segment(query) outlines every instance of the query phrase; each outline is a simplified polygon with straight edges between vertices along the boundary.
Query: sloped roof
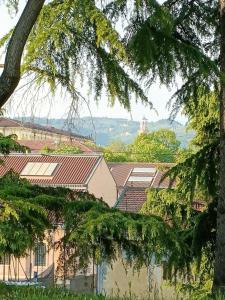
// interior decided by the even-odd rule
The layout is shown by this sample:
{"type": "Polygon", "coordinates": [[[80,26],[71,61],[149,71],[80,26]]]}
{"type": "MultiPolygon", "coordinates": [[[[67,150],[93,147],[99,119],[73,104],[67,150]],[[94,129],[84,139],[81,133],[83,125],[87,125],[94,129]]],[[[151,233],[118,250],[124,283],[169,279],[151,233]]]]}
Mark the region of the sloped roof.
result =
{"type": "Polygon", "coordinates": [[[6,156],[1,156],[0,158],[4,161],[3,165],[0,165],[0,176],[2,176],[7,172],[12,169],[16,173],[20,174],[27,164],[29,162],[56,163],[58,164],[56,169],[52,176],[25,176],[29,181],[34,184],[55,185],[79,185],[86,184],[88,179],[94,171],[98,164],[103,157],[99,155],[33,155],[29,154],[19,155],[12,155],[6,156]]]}
{"type": "MultiPolygon", "coordinates": [[[[161,182],[162,177],[169,168],[175,165],[171,163],[110,163],[109,166],[117,185],[117,187],[120,193],[117,203],[116,202],[115,207],[123,211],[133,212],[138,213],[147,199],[147,188],[169,188],[173,185],[170,179],[166,178],[161,182]],[[154,178],[148,182],[130,181],[128,180],[130,176],[135,176],[151,176],[154,178]],[[144,171],[147,168],[155,168],[157,172],[153,173],[147,173],[143,172],[138,174],[134,172],[135,168],[143,168],[144,171]]],[[[197,211],[202,211],[206,208],[204,201],[198,200],[194,200],[192,206],[192,208],[197,211]]]]}
{"type": "Polygon", "coordinates": [[[134,212],[138,212],[147,199],[146,188],[169,188],[171,185],[171,181],[169,178],[165,178],[161,183],[162,175],[171,167],[175,165],[171,163],[110,163],[109,167],[114,178],[116,182],[120,195],[116,205],[117,208],[124,211],[134,212]],[[136,172],[137,168],[140,170],[143,169],[143,172],[136,172]],[[135,181],[131,180],[135,177],[135,181]],[[139,177],[141,181],[137,181],[139,177]],[[151,171],[147,172],[148,168],[151,171]],[[144,177],[145,181],[141,180],[144,177]]]}
{"type": "MultiPolygon", "coordinates": [[[[58,144],[56,143],[52,140],[18,140],[19,143],[31,149],[31,152],[40,152],[44,147],[48,147],[49,149],[54,150],[56,149],[58,144]]],[[[62,144],[78,147],[82,152],[87,153],[93,152],[97,152],[97,151],[89,146],[86,145],[80,141],[76,140],[72,140],[71,142],[63,142],[62,144]]]]}
{"type": "Polygon", "coordinates": [[[30,122],[21,122],[21,121],[8,118],[0,117],[0,127],[23,127],[38,130],[56,134],[67,136],[74,138],[77,138],[90,140],[90,138],[64,130],[56,128],[52,126],[45,126],[37,124],[30,122]]]}
{"type": "Polygon", "coordinates": [[[146,192],[144,188],[132,187],[128,187],[122,192],[121,196],[118,201],[116,206],[119,210],[131,212],[139,212],[145,202],[147,198],[146,192]]]}
{"type": "MultiPolygon", "coordinates": [[[[163,174],[169,168],[175,165],[176,164],[170,163],[108,163],[109,167],[112,174],[116,182],[118,188],[124,187],[126,185],[130,185],[134,187],[136,186],[139,187],[160,187],[164,188],[168,187],[170,183],[169,179],[165,179],[161,184],[160,180],[163,174]],[[128,179],[130,175],[138,175],[133,173],[134,168],[154,168],[156,169],[156,173],[148,174],[154,178],[153,179],[149,184],[145,182],[145,183],[140,184],[140,182],[136,182],[128,183],[128,179]]],[[[146,176],[147,174],[148,173],[144,173],[141,175],[139,173],[139,176],[146,176]]]]}

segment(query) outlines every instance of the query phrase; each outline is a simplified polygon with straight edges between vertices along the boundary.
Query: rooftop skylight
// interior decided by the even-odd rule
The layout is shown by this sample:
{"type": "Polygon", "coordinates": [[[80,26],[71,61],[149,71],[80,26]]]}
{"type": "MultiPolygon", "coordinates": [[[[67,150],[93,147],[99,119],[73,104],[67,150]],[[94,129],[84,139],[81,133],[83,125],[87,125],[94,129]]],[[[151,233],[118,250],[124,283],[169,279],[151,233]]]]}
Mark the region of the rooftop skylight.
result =
{"type": "Polygon", "coordinates": [[[153,178],[154,177],[148,176],[130,176],[128,180],[130,182],[151,182],[153,178]]]}
{"type": "Polygon", "coordinates": [[[20,175],[23,176],[52,176],[52,175],[56,168],[58,164],[59,163],[51,163],[33,162],[28,162],[27,164],[22,171],[20,175]]]}
{"type": "Polygon", "coordinates": [[[139,167],[137,168],[133,168],[133,171],[131,172],[138,173],[155,173],[156,172],[156,168],[151,167],[149,168],[143,168],[139,167]]]}

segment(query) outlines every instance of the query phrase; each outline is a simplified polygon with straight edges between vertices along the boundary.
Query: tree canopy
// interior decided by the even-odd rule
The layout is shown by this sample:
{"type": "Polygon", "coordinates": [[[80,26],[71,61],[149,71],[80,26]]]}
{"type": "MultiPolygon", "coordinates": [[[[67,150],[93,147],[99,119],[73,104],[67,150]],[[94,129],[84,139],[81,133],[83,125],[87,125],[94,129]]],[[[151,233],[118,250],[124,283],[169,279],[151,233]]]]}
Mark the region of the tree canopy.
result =
{"type": "Polygon", "coordinates": [[[177,153],[178,154],[180,143],[176,138],[176,136],[174,132],[168,129],[160,129],[160,130],[147,133],[143,133],[137,136],[133,143],[128,147],[131,154],[131,160],[135,161],[146,162],[175,162],[177,153]]]}
{"type": "MultiPolygon", "coordinates": [[[[212,108],[207,102],[209,97],[219,99],[220,105],[220,126],[214,127],[217,117],[213,116],[212,126],[208,125],[197,129],[215,132],[220,127],[219,143],[207,133],[194,141],[198,147],[197,151],[170,172],[171,176],[180,177],[180,191],[187,191],[188,200],[193,199],[196,188],[208,192],[214,205],[218,200],[217,213],[217,241],[214,278],[214,288],[225,294],[225,269],[220,267],[225,264],[225,245],[224,240],[225,208],[225,126],[224,122],[225,106],[225,85],[224,81],[225,65],[225,4],[223,0],[186,1],[180,0],[175,1],[169,0],[160,3],[154,0],[132,1],[123,1],[101,2],[100,6],[96,1],[60,1],[56,0],[47,2],[43,8],[27,42],[23,65],[23,74],[32,74],[32,81],[40,84],[48,83],[53,92],[58,84],[62,85],[70,94],[73,100],[77,101],[81,95],[76,85],[77,79],[86,76],[89,85],[93,90],[97,100],[105,89],[112,105],[117,98],[123,106],[130,109],[130,101],[132,93],[136,94],[144,103],[149,103],[139,84],[133,79],[135,75],[144,80],[148,86],[159,79],[160,83],[169,86],[175,83],[178,75],[182,78],[183,84],[177,90],[171,100],[173,117],[182,105],[196,117],[192,122],[201,125],[197,120],[199,106],[201,112],[205,111],[203,106],[206,102],[211,113],[212,108]],[[123,37],[118,32],[116,26],[121,20],[125,22],[123,37]],[[210,137],[210,144],[207,143],[207,136],[210,137]],[[135,74],[130,77],[130,70],[135,74]]],[[[8,66],[15,66],[14,62],[10,64],[12,55],[7,55],[6,65],[1,80],[9,73],[8,66]]],[[[16,59],[16,85],[18,81],[20,57],[22,52],[20,46],[19,63],[16,59]]],[[[9,43],[8,50],[13,43],[17,30],[15,30],[9,43]]],[[[189,251],[180,258],[191,258],[189,251]]],[[[0,98],[0,104],[4,102],[7,97],[0,98]]],[[[210,228],[214,219],[209,217],[210,228]]],[[[208,213],[215,211],[208,206],[208,213]]],[[[185,248],[189,245],[184,242],[185,248]]],[[[174,249],[173,254],[178,255],[174,249]]],[[[185,237],[189,235],[187,230],[185,237]]],[[[4,37],[3,42],[8,40],[4,37]]],[[[212,232],[216,231],[213,226],[212,232]]]]}

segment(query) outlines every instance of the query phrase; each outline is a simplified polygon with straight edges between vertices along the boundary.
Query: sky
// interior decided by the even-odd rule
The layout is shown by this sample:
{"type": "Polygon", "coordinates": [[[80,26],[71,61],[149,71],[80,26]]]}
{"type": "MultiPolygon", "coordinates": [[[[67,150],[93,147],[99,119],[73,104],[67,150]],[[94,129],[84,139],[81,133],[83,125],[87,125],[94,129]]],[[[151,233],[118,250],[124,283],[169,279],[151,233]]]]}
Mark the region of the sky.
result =
{"type": "MultiPolygon", "coordinates": [[[[93,117],[107,117],[132,119],[138,121],[145,117],[150,121],[156,121],[160,119],[167,119],[170,115],[170,111],[166,104],[175,90],[175,88],[169,91],[165,86],[161,86],[158,84],[153,84],[147,93],[148,98],[153,104],[155,110],[150,110],[150,108],[145,106],[139,102],[132,100],[131,105],[131,112],[127,111],[117,103],[112,108],[108,104],[107,96],[102,97],[98,104],[97,104],[91,99],[88,106],[84,103],[80,103],[79,112],[79,116],[90,116],[90,110],[93,117]]],[[[24,115],[29,115],[33,114],[37,117],[56,118],[66,118],[70,105],[70,100],[68,95],[62,97],[61,93],[57,92],[53,100],[51,96],[37,102],[28,99],[24,99],[24,96],[22,92],[17,92],[13,100],[11,105],[7,105],[6,112],[10,117],[16,117],[24,115]]],[[[20,10],[16,17],[9,14],[8,9],[2,4],[0,4],[0,37],[7,33],[14,25],[20,14],[25,1],[22,0],[20,10]]],[[[186,118],[179,113],[175,120],[184,124],[186,122],[186,118]]],[[[0,58],[0,63],[4,63],[4,54],[0,58]]],[[[84,87],[86,91],[89,87],[84,87]]]]}

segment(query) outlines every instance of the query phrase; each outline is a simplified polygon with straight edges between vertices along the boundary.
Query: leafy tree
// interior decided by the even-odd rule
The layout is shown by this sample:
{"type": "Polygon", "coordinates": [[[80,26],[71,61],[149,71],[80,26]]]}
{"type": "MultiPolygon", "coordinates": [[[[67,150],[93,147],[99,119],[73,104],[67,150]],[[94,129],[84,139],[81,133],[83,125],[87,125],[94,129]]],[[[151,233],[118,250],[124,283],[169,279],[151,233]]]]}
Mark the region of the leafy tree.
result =
{"type": "MultiPolygon", "coordinates": [[[[11,63],[11,67],[14,70],[15,78],[10,77],[8,69],[10,60],[8,58],[13,52],[15,47],[10,47],[14,40],[17,41],[21,34],[23,38],[22,47],[27,40],[26,50],[23,62],[23,73],[29,74],[31,73],[35,74],[35,83],[48,83],[52,91],[59,85],[65,87],[74,101],[79,98],[83,99],[79,91],[74,87],[74,81],[83,81],[83,77],[86,77],[89,85],[95,93],[96,99],[100,97],[102,91],[106,90],[111,104],[113,104],[117,98],[123,106],[130,109],[130,97],[133,93],[144,102],[150,104],[142,89],[139,86],[128,74],[124,67],[128,60],[124,43],[115,29],[115,25],[110,20],[105,9],[107,5],[98,5],[97,1],[59,1],[50,1],[43,6],[44,1],[37,1],[29,0],[23,12],[35,11],[37,21],[33,30],[27,25],[27,30],[31,31],[29,38],[23,34],[20,23],[25,17],[22,15],[11,37],[10,34],[3,38],[1,44],[4,44],[9,38],[10,41],[7,51],[4,70],[1,77],[3,86],[6,81],[5,74],[15,81],[14,85],[11,81],[5,89],[11,93],[4,93],[0,98],[1,105],[3,105],[18,83],[20,72],[20,60],[17,59],[17,65],[11,63]],[[31,7],[38,4],[35,2],[39,3],[38,8],[31,7]]],[[[32,23],[29,18],[26,20],[32,23]]]]}
{"type": "Polygon", "coordinates": [[[174,162],[177,158],[177,156],[182,157],[180,156],[188,151],[179,148],[180,142],[176,140],[176,136],[174,132],[168,129],[161,129],[150,133],[145,133],[138,135],[132,144],[126,145],[119,141],[113,141],[110,145],[106,147],[102,147],[105,159],[110,162],[133,162],[131,161],[140,162],[174,162]]]}
{"type": "Polygon", "coordinates": [[[131,161],[148,162],[173,162],[176,160],[176,156],[179,148],[180,142],[176,140],[176,136],[174,132],[168,129],[162,129],[149,133],[143,133],[137,136],[133,144],[129,145],[129,151],[131,155],[131,161]]]}
{"type": "MultiPolygon", "coordinates": [[[[209,93],[213,91],[220,103],[220,154],[219,177],[219,193],[217,215],[217,241],[215,265],[214,280],[214,291],[224,293],[225,279],[225,268],[220,267],[224,265],[225,259],[224,227],[225,221],[224,204],[225,206],[225,187],[224,183],[225,179],[225,144],[224,140],[225,122],[224,118],[225,88],[224,78],[225,68],[225,4],[223,0],[217,1],[205,1],[201,4],[197,1],[172,1],[168,0],[161,5],[152,1],[143,4],[143,10],[133,18],[130,28],[134,33],[129,35],[128,43],[132,57],[136,62],[140,74],[149,76],[149,81],[153,80],[158,76],[161,83],[170,84],[174,81],[178,72],[184,82],[183,86],[179,88],[173,97],[174,102],[173,109],[174,114],[184,104],[193,103],[196,112],[198,108],[198,100],[202,97],[207,100],[209,93]]],[[[202,164],[198,164],[201,168],[198,174],[204,174],[205,170],[204,165],[208,171],[207,158],[216,158],[207,146],[204,158],[203,150],[199,152],[202,164]]],[[[201,178],[192,172],[188,174],[197,176],[188,178],[191,179],[201,178]]],[[[190,169],[190,161],[197,161],[195,160],[188,160],[190,169]]]]}
{"type": "Polygon", "coordinates": [[[78,154],[82,153],[82,152],[79,147],[73,145],[62,143],[60,143],[54,150],[47,147],[44,147],[41,151],[41,153],[58,154],[78,154]]]}
{"type": "Polygon", "coordinates": [[[184,109],[184,113],[189,117],[188,129],[193,129],[195,132],[195,136],[191,142],[191,146],[198,149],[215,142],[215,141],[219,141],[219,103],[215,93],[211,92],[205,97],[199,97],[198,102],[198,107],[197,111],[195,105],[192,101],[186,105],[184,109]]]}
{"type": "Polygon", "coordinates": [[[124,162],[129,161],[129,155],[127,152],[127,145],[125,144],[121,141],[113,141],[110,145],[103,148],[104,158],[107,160],[105,161],[114,162],[124,162]]]}
{"type": "Polygon", "coordinates": [[[0,220],[0,254],[12,254],[18,257],[25,254],[28,248],[32,248],[37,240],[43,240],[47,229],[54,229],[59,220],[64,223],[65,235],[59,242],[64,259],[63,264],[67,264],[68,269],[74,268],[73,262],[77,260],[76,269],[86,268],[93,259],[99,263],[104,260],[110,262],[122,253],[122,249],[127,251],[127,258],[130,263],[135,262],[137,267],[147,264],[151,261],[151,257],[156,254],[159,260],[170,249],[178,250],[177,237],[167,224],[160,217],[154,216],[147,216],[119,211],[108,207],[106,203],[85,192],[77,192],[64,188],[55,188],[32,185],[25,179],[20,179],[18,175],[11,172],[0,179],[0,192],[1,204],[7,203],[13,210],[13,214],[5,205],[5,212],[7,209],[7,218],[0,220]]]}
{"type": "MultiPolygon", "coordinates": [[[[148,85],[158,78],[161,84],[172,85],[179,73],[184,83],[182,87],[178,89],[174,96],[173,112],[176,113],[180,106],[192,102],[197,112],[198,106],[198,100],[202,97],[206,99],[212,90],[220,103],[220,156],[219,191],[217,217],[217,247],[215,268],[214,289],[225,293],[225,268],[221,268],[225,263],[225,244],[224,239],[225,207],[225,118],[225,84],[224,80],[225,66],[225,0],[186,1],[180,0],[168,0],[161,4],[152,0],[135,1],[132,7],[127,0],[107,3],[101,10],[94,2],[84,1],[52,1],[45,6],[41,13],[39,20],[30,36],[25,59],[25,70],[35,72],[37,79],[41,82],[49,81],[53,89],[59,83],[66,87],[74,98],[79,96],[72,84],[70,70],[80,71],[83,65],[88,66],[84,61],[87,56],[91,62],[91,72],[86,68],[98,98],[103,87],[103,82],[107,82],[107,90],[111,98],[112,104],[117,96],[123,105],[129,109],[129,91],[136,92],[144,102],[148,102],[141,89],[127,74],[123,68],[123,64],[128,64],[136,69],[141,76],[147,78],[148,85]],[[125,16],[128,30],[124,35],[126,44],[125,46],[112,25],[125,16]]],[[[18,73],[21,54],[30,26],[28,26],[20,47],[18,47],[19,55],[13,55],[17,45],[16,32],[22,27],[18,26],[13,34],[7,51],[5,69],[2,76],[4,85],[0,90],[5,92],[5,83],[9,83],[10,88],[6,88],[7,92],[0,99],[1,105],[5,102],[18,81],[18,73]],[[16,75],[16,84],[11,82],[12,73],[16,75]],[[8,72],[9,65],[14,69],[8,72]]],[[[215,157],[209,155],[209,147],[206,147],[206,157],[215,157]]],[[[199,154],[204,166],[203,153],[200,149],[199,154]]],[[[42,2],[28,0],[27,5],[33,2],[42,2]]]]}
{"type": "Polygon", "coordinates": [[[7,155],[11,152],[21,152],[23,153],[28,152],[30,151],[28,147],[21,145],[17,142],[17,136],[15,135],[11,135],[5,136],[2,134],[0,134],[0,153],[6,155],[7,155]]]}
{"type": "Polygon", "coordinates": [[[199,292],[208,294],[212,286],[213,271],[215,258],[216,234],[216,209],[218,197],[219,139],[219,123],[218,104],[215,100],[214,94],[210,93],[206,99],[199,98],[199,110],[197,113],[194,107],[188,103],[185,108],[185,112],[189,117],[189,127],[196,131],[196,135],[193,139],[192,143],[192,152],[186,153],[184,159],[180,161],[177,165],[167,172],[167,176],[171,178],[173,185],[173,189],[155,189],[149,190],[147,200],[142,209],[143,213],[149,215],[157,215],[163,218],[167,222],[176,230],[184,244],[186,244],[185,249],[175,257],[172,254],[167,256],[168,260],[167,267],[170,275],[170,279],[173,280],[176,273],[183,274],[188,277],[188,284],[181,283],[184,288],[191,288],[192,293],[197,290],[197,300],[200,296],[199,292]],[[204,203],[204,212],[194,211],[192,207],[204,203]]]}

